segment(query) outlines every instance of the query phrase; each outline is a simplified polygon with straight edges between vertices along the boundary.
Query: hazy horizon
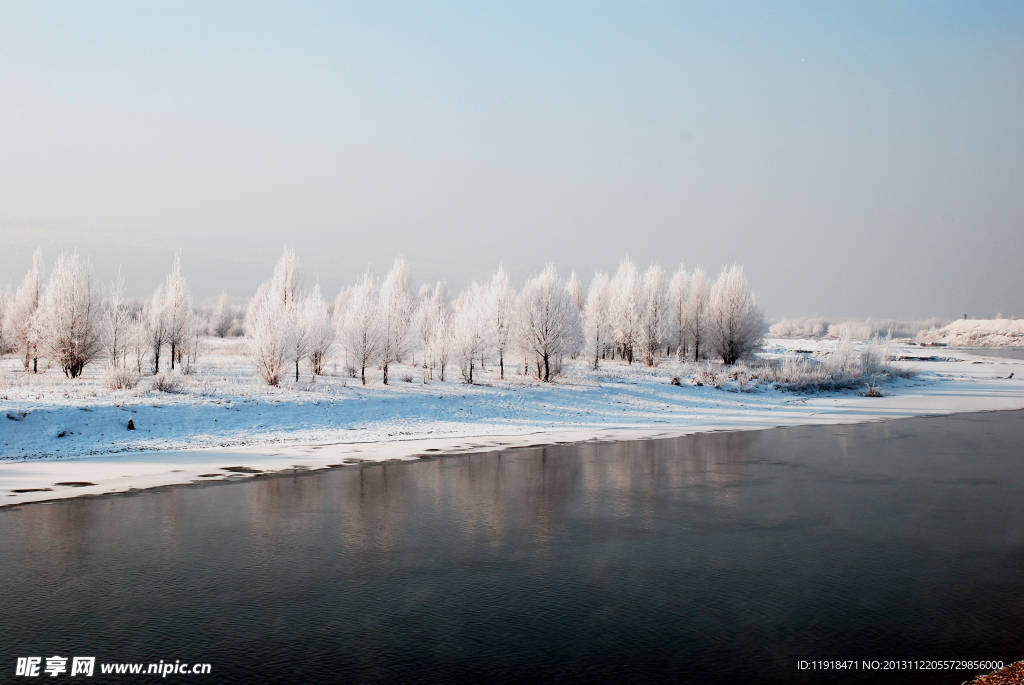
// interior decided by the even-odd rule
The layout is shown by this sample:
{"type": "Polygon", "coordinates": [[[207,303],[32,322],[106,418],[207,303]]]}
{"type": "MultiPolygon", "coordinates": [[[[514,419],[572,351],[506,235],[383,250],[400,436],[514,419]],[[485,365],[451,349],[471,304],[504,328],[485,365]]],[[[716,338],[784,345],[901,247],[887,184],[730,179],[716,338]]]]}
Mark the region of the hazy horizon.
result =
{"type": "Polygon", "coordinates": [[[859,3],[847,5],[617,4],[315,4],[264,6],[186,3],[160,5],[0,3],[0,283],[17,287],[39,245],[49,268],[62,250],[89,256],[101,284],[122,273],[130,296],[146,297],[165,276],[177,252],[198,304],[225,291],[242,302],[267,278],[284,245],[295,248],[310,284],[318,279],[329,298],[369,267],[381,276],[397,254],[404,254],[418,283],[446,279],[453,292],[505,265],[517,286],[552,261],[564,277],[576,269],[586,286],[594,271],[613,271],[621,257],[666,268],[742,264],[769,317],[819,316],[896,318],[1024,316],[1024,5],[988,3],[859,3]]]}

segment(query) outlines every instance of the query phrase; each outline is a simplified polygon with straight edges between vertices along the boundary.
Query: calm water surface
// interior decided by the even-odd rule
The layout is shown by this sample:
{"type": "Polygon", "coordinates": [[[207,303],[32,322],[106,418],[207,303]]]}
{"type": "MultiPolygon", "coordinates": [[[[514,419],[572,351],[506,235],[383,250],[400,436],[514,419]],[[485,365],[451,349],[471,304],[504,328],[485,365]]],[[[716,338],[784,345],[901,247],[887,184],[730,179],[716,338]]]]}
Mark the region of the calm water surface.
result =
{"type": "Polygon", "coordinates": [[[1024,348],[996,347],[991,348],[947,348],[952,352],[966,352],[977,355],[1002,358],[1017,360],[1024,360],[1024,348]]]}
{"type": "MultiPolygon", "coordinates": [[[[1011,661],[1024,657],[1024,412],[1003,412],[858,425],[698,435],[681,439],[527,449],[400,464],[372,465],[227,485],[177,488],[0,510],[0,682],[14,681],[16,656],[93,655],[100,662],[211,662],[213,676],[169,676],[166,681],[231,683],[660,682],[683,683],[895,682],[961,683],[970,672],[818,673],[797,670],[798,659],[977,659],[1011,661]]],[[[96,675],[94,682],[117,682],[117,677],[96,675]]]]}

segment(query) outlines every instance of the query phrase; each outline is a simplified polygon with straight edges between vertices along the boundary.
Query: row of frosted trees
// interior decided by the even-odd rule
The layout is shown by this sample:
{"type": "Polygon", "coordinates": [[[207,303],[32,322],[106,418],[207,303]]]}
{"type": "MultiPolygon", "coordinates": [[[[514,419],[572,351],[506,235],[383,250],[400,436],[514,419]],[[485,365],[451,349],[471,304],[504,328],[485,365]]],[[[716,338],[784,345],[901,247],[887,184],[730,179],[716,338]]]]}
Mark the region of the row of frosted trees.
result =
{"type": "MultiPolygon", "coordinates": [[[[315,376],[323,373],[328,358],[340,360],[365,383],[367,368],[380,368],[386,385],[396,363],[421,365],[426,377],[443,380],[455,370],[470,384],[488,360],[496,363],[501,379],[510,363],[546,382],[559,373],[564,359],[584,356],[596,369],[603,360],[618,359],[652,366],[663,356],[694,360],[718,355],[727,365],[759,347],[765,319],[737,266],[724,269],[712,283],[702,270],[677,269],[670,278],[656,264],[641,274],[630,260],[624,260],[612,276],[598,272],[585,292],[575,272],[564,282],[550,264],[515,293],[508,274],[500,266],[487,283],[473,283],[452,300],[443,281],[414,290],[406,261],[399,257],[380,281],[368,272],[328,304],[317,285],[307,292],[294,252],[286,249],[269,281],[261,285],[246,310],[244,327],[248,352],[259,376],[273,386],[292,373],[298,381],[303,362],[315,376]]],[[[129,388],[147,371],[159,373],[162,366],[188,372],[198,356],[203,332],[224,336],[235,323],[224,295],[209,319],[198,315],[177,258],[164,282],[142,304],[125,300],[122,280],[113,282],[102,299],[88,263],[76,255],[61,255],[47,279],[39,250],[30,270],[14,293],[0,292],[0,353],[16,351],[27,369],[38,371],[40,357],[58,365],[68,377],[77,377],[92,360],[106,359],[109,385],[129,388]]]]}
{"type": "Polygon", "coordinates": [[[354,285],[341,291],[331,306],[325,302],[317,285],[307,294],[294,253],[286,249],[270,281],[261,285],[248,308],[245,327],[248,349],[259,375],[272,386],[293,371],[297,381],[304,359],[314,375],[322,373],[325,359],[339,355],[365,385],[367,368],[380,368],[386,385],[396,362],[423,366],[425,377],[437,374],[443,382],[454,367],[469,384],[488,359],[496,363],[502,379],[511,356],[527,372],[546,382],[559,373],[564,359],[586,355],[596,370],[602,360],[619,359],[653,366],[661,356],[696,360],[716,355],[729,365],[760,346],[765,320],[738,267],[725,268],[712,283],[700,268],[690,272],[680,266],[669,279],[657,264],[641,274],[630,260],[624,260],[612,277],[598,272],[585,292],[574,272],[565,283],[550,264],[515,293],[505,270],[499,267],[487,284],[473,283],[452,300],[443,281],[414,290],[405,259],[398,258],[381,281],[367,271],[354,285]]]}
{"type": "Polygon", "coordinates": [[[27,370],[38,372],[40,359],[48,360],[60,367],[69,378],[79,377],[88,363],[104,357],[109,371],[121,387],[128,387],[151,366],[154,372],[159,372],[161,362],[188,371],[198,356],[200,337],[206,329],[206,321],[196,314],[186,281],[181,272],[180,260],[176,259],[165,281],[141,307],[125,299],[123,281],[119,278],[109,286],[106,299],[102,297],[88,262],[76,254],[61,255],[46,279],[41,252],[36,250],[30,270],[14,293],[0,292],[0,353],[17,352],[27,370]]]}

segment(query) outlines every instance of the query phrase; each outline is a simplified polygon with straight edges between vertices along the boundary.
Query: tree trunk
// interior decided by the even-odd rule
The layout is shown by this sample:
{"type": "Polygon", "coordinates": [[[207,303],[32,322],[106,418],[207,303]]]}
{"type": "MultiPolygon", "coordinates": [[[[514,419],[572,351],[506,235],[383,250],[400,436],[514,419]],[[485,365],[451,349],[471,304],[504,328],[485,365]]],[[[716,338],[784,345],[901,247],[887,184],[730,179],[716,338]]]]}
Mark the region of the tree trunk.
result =
{"type": "Polygon", "coordinates": [[[543,356],[544,366],[544,381],[549,383],[550,379],[550,372],[549,355],[545,353],[543,356]]]}
{"type": "Polygon", "coordinates": [[[38,357],[33,357],[32,363],[33,361],[32,367],[33,373],[38,373],[38,357]]]}
{"type": "Polygon", "coordinates": [[[365,365],[361,367],[361,375],[362,385],[366,386],[365,369],[365,365]]]}
{"type": "Polygon", "coordinates": [[[383,382],[386,386],[388,383],[388,364],[385,362],[383,365],[383,382]]]}
{"type": "Polygon", "coordinates": [[[295,362],[295,381],[298,382],[299,378],[299,359],[297,358],[295,362]]]}
{"type": "Polygon", "coordinates": [[[171,346],[171,370],[173,371],[175,367],[175,357],[176,347],[175,342],[172,341],[171,346]]]}
{"type": "Polygon", "coordinates": [[[159,363],[160,359],[159,348],[154,351],[154,374],[159,373],[159,363]]]}
{"type": "Polygon", "coordinates": [[[500,375],[500,379],[502,380],[504,379],[503,358],[503,352],[499,352],[500,375]]]}
{"type": "Polygon", "coordinates": [[[470,361],[469,374],[468,383],[471,384],[473,383],[474,360],[471,357],[470,361]]]}

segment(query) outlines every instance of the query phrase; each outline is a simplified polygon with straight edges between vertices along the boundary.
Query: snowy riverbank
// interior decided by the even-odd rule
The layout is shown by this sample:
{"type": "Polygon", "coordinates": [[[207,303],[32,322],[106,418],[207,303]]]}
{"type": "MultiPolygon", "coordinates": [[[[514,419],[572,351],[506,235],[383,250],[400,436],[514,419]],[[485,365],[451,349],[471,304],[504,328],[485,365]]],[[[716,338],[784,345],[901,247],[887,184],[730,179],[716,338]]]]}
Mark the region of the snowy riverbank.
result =
{"type": "MultiPolygon", "coordinates": [[[[364,388],[354,379],[330,376],[317,381],[270,389],[251,380],[237,341],[215,341],[198,374],[184,379],[178,393],[157,392],[142,386],[136,391],[107,393],[98,377],[69,382],[53,370],[39,377],[15,370],[16,359],[4,359],[0,393],[0,501],[3,505],[191,482],[249,477],[255,473],[334,466],[365,460],[408,459],[426,455],[589,440],[614,440],[676,436],[697,431],[755,429],[777,426],[843,423],[945,413],[1024,408],[1024,361],[984,356],[981,351],[929,350],[897,344],[892,351],[919,372],[914,378],[894,381],[885,387],[885,398],[860,397],[855,391],[823,394],[797,394],[766,387],[671,385],[672,376],[685,370],[668,361],[653,369],[608,362],[596,373],[583,362],[568,364],[558,383],[541,384],[510,372],[505,382],[489,378],[473,387],[453,380],[423,384],[417,369],[399,369],[388,388],[377,382],[364,388]],[[416,382],[401,382],[407,372],[416,382]]],[[[832,342],[773,340],[765,347],[768,355],[824,352],[832,342]]]]}
{"type": "Polygon", "coordinates": [[[955,321],[937,330],[920,332],[916,339],[923,344],[939,344],[949,346],[970,348],[975,347],[985,347],[1000,348],[1007,347],[1024,348],[1024,320],[1012,319],[994,319],[986,320],[965,319],[955,321]]]}

